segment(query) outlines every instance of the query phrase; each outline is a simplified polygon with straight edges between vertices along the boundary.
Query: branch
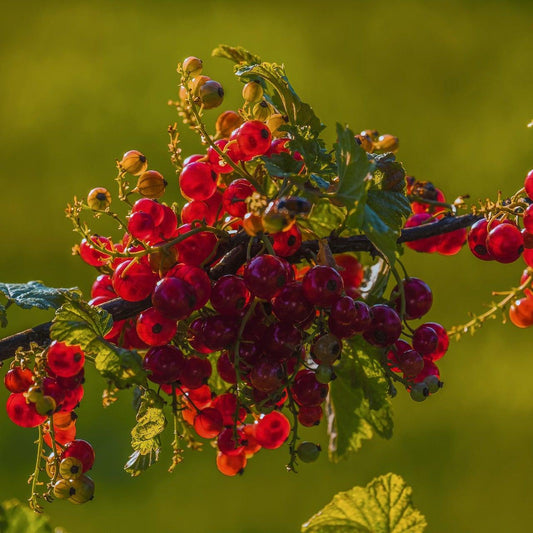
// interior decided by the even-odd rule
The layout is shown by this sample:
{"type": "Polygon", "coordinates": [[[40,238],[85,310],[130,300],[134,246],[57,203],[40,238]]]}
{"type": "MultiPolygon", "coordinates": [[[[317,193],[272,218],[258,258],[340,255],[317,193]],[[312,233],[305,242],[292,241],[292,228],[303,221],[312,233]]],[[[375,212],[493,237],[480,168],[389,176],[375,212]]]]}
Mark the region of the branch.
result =
{"type": "MultiPolygon", "coordinates": [[[[398,243],[410,242],[447,233],[470,226],[483,216],[468,214],[455,217],[450,216],[433,223],[402,230],[398,243]]],[[[45,346],[51,341],[49,337],[51,322],[47,322],[0,340],[0,362],[12,358],[18,346],[28,350],[30,343],[36,343],[41,346],[45,346]]],[[[209,270],[210,279],[216,280],[225,275],[235,273],[246,262],[247,250],[247,243],[250,237],[245,234],[238,234],[231,238],[231,248],[222,257],[218,263],[209,270]]],[[[134,317],[141,312],[151,306],[150,297],[140,302],[128,302],[118,298],[100,305],[110,313],[115,321],[134,317]]],[[[328,238],[331,251],[335,253],[362,251],[374,253],[379,253],[372,243],[363,234],[344,238],[332,237],[328,238]]],[[[310,240],[302,243],[300,250],[288,259],[291,263],[295,263],[308,256],[309,252],[318,253],[318,240],[310,240]]],[[[260,249],[260,244],[256,243],[252,246],[251,255],[257,254],[260,249]]]]}

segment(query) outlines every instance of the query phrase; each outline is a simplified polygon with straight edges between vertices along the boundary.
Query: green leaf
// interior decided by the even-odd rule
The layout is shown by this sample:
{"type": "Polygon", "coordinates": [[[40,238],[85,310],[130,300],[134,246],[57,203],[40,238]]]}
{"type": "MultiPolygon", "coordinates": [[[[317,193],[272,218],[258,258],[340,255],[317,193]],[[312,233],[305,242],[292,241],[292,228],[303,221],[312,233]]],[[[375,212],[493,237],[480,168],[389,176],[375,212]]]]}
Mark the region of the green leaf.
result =
{"type": "Polygon", "coordinates": [[[316,135],[325,128],[319,119],[314,113],[310,105],[303,102],[291,86],[285,72],[284,66],[273,63],[261,62],[250,62],[249,64],[244,65],[237,69],[236,74],[244,83],[252,80],[256,81],[259,79],[264,81],[267,89],[266,94],[272,97],[277,107],[281,107],[280,111],[287,116],[290,123],[294,125],[308,126],[316,135]]]}
{"type": "Polygon", "coordinates": [[[118,347],[106,341],[103,337],[111,329],[113,322],[111,315],[103,309],[91,306],[86,303],[80,302],[67,302],[57,310],[50,332],[51,339],[80,346],[87,355],[94,358],[96,368],[103,377],[113,382],[116,387],[125,388],[135,384],[141,384],[145,382],[146,374],[142,366],[142,360],[137,352],[118,347]]]}
{"type": "Polygon", "coordinates": [[[239,46],[235,47],[230,46],[221,44],[216,48],[212,52],[212,56],[215,57],[225,58],[235,62],[236,64],[242,63],[249,64],[247,65],[254,64],[262,62],[261,61],[260,57],[239,46]]]}
{"type": "Polygon", "coordinates": [[[345,492],[341,492],[334,496],[333,500],[307,522],[302,525],[301,532],[306,533],[422,533],[427,525],[425,518],[414,506],[412,499],[412,490],[399,475],[390,473],[374,479],[365,487],[355,487],[345,492]]]}
{"type": "Polygon", "coordinates": [[[339,185],[336,192],[336,198],[343,203],[350,211],[361,212],[360,202],[364,205],[366,186],[365,179],[373,169],[373,165],[369,160],[366,153],[356,140],[354,134],[350,129],[337,123],[337,134],[336,153],[337,173],[339,181],[339,185]]]}
{"type": "Polygon", "coordinates": [[[137,423],[131,431],[133,452],[125,466],[125,470],[133,476],[138,476],[158,460],[161,446],[160,435],[165,428],[167,422],[163,410],[165,403],[163,399],[154,391],[150,389],[145,389],[141,397],[139,406],[136,417],[137,423]]]}
{"type": "Polygon", "coordinates": [[[262,157],[266,168],[270,175],[281,178],[289,177],[297,175],[300,170],[302,165],[301,161],[297,161],[289,154],[285,152],[278,154],[274,154],[269,157],[262,157]]]}
{"type": "Polygon", "coordinates": [[[365,234],[374,245],[388,260],[390,264],[394,264],[399,248],[397,242],[403,226],[404,219],[408,217],[411,211],[409,202],[404,193],[384,190],[377,187],[372,187],[368,190],[366,204],[364,208],[364,218],[362,228],[365,234]]]}
{"type": "Polygon", "coordinates": [[[0,506],[0,532],[5,533],[66,533],[63,528],[53,528],[50,523],[49,519],[46,515],[38,514],[33,511],[26,505],[15,499],[11,499],[3,502],[0,506]]]}
{"type": "Polygon", "coordinates": [[[318,238],[328,237],[333,229],[337,228],[342,224],[345,217],[345,213],[343,209],[334,205],[327,199],[319,199],[313,206],[312,211],[310,216],[299,221],[299,225],[302,227],[307,228],[314,232],[318,238]]]}
{"type": "Polygon", "coordinates": [[[384,438],[392,437],[393,423],[390,402],[388,395],[389,385],[380,362],[381,352],[369,345],[361,337],[354,337],[345,344],[341,359],[335,369],[337,379],[331,382],[327,408],[329,441],[329,456],[332,461],[336,462],[359,449],[362,445],[363,440],[372,438],[374,433],[384,438]]]}
{"type": "Polygon", "coordinates": [[[78,300],[81,296],[81,291],[77,288],[72,288],[68,289],[62,288],[54,288],[48,287],[38,281],[32,281],[25,283],[0,283],[0,293],[4,294],[8,300],[8,306],[0,305],[0,327],[7,327],[7,307],[11,304],[15,304],[23,309],[37,308],[45,310],[52,308],[57,308],[69,299],[78,300]]]}

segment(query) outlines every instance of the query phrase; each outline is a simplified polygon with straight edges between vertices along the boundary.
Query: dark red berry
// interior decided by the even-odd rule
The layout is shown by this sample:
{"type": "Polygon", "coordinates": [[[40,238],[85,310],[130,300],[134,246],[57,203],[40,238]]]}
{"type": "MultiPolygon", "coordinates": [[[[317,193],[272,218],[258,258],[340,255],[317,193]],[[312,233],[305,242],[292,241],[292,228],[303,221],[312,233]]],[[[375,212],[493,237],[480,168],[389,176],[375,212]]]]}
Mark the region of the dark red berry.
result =
{"type": "Polygon", "coordinates": [[[400,318],[396,312],[389,306],[379,304],[371,307],[372,317],[372,321],[369,327],[363,334],[364,338],[371,344],[379,346],[388,346],[394,343],[400,336],[402,328],[400,318]]]}
{"type": "Polygon", "coordinates": [[[126,260],[117,267],[112,277],[113,287],[118,296],[125,300],[134,302],[143,300],[151,294],[157,282],[157,277],[145,263],[132,260],[126,260]]]}
{"type": "Polygon", "coordinates": [[[337,271],[331,267],[318,265],[311,268],[303,277],[302,284],[305,297],[312,303],[320,307],[331,307],[340,296],[343,290],[343,282],[341,277],[337,271]]]}
{"type": "MultiPolygon", "coordinates": [[[[425,282],[420,279],[412,277],[402,280],[405,297],[405,319],[410,320],[419,318],[426,314],[431,308],[433,300],[432,292],[430,288],[425,282]]],[[[397,312],[400,312],[401,306],[401,294],[399,286],[395,286],[391,293],[391,302],[394,306],[397,312]]]]}
{"type": "Polygon", "coordinates": [[[244,274],[244,281],[247,287],[256,297],[269,300],[279,294],[288,281],[288,273],[284,264],[280,258],[270,255],[261,255],[254,258],[245,265],[244,274]]]}
{"type": "Polygon", "coordinates": [[[170,345],[153,347],[148,350],[143,361],[143,366],[145,370],[149,372],[148,379],[159,384],[169,384],[179,379],[185,367],[185,358],[180,349],[170,345]]]}
{"type": "Polygon", "coordinates": [[[427,356],[436,350],[438,345],[438,336],[434,329],[433,329],[427,324],[423,324],[414,331],[412,340],[413,348],[423,356],[427,356]]]}
{"type": "Polygon", "coordinates": [[[501,263],[510,263],[516,261],[521,255],[524,248],[524,242],[523,237],[519,229],[514,224],[502,223],[490,229],[486,242],[487,249],[494,259],[501,263]]]}
{"type": "Polygon", "coordinates": [[[158,282],[152,294],[152,304],[161,314],[170,319],[176,320],[180,320],[189,316],[195,308],[196,300],[193,288],[186,282],[181,279],[173,277],[165,277],[158,282]]]}
{"type": "Polygon", "coordinates": [[[162,314],[156,309],[152,307],[140,314],[136,322],[136,331],[141,340],[150,346],[161,346],[169,343],[176,333],[177,329],[176,321],[168,318],[162,314]]]}
{"type": "Polygon", "coordinates": [[[216,311],[222,315],[232,316],[236,317],[243,314],[250,300],[250,293],[246,287],[244,280],[240,277],[233,275],[227,275],[222,277],[213,285],[211,293],[211,303],[216,311]]]}

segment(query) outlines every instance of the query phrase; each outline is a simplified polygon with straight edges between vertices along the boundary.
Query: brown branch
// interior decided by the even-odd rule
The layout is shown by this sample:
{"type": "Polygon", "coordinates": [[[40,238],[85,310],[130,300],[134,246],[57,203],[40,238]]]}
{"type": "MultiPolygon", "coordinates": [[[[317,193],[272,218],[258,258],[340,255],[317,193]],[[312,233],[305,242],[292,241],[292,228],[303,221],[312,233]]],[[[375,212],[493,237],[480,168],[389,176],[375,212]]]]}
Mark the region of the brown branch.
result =
{"type": "MultiPolygon", "coordinates": [[[[446,233],[471,226],[483,216],[468,214],[461,216],[444,218],[436,222],[402,230],[398,243],[409,242],[446,233]]],[[[51,321],[18,333],[0,340],[0,362],[11,358],[18,347],[28,349],[32,342],[45,347],[50,341],[49,337],[51,321]]],[[[247,243],[250,238],[245,234],[237,234],[231,240],[231,247],[209,271],[210,278],[215,280],[227,274],[234,274],[246,261],[247,243]]],[[[110,313],[115,321],[134,317],[141,312],[151,306],[150,297],[140,302],[128,302],[118,298],[105,303],[100,306],[110,313]]],[[[333,253],[362,251],[374,253],[379,253],[371,242],[363,235],[347,237],[329,237],[329,244],[333,253]]],[[[297,262],[309,255],[309,252],[318,253],[318,241],[314,240],[304,241],[298,252],[288,259],[293,263],[297,262]]],[[[258,253],[260,249],[259,243],[254,243],[251,252],[252,256],[258,253]]]]}

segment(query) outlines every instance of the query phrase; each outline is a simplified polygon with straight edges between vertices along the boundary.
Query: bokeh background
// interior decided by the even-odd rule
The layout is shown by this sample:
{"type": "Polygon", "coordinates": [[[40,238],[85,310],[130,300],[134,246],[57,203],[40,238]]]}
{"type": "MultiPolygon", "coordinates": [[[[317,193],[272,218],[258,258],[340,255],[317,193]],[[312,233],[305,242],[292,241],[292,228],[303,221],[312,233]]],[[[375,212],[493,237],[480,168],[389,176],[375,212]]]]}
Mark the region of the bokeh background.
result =
{"type": "MultiPolygon", "coordinates": [[[[211,49],[221,42],[245,46],[268,60],[284,62],[293,85],[329,127],[325,136],[332,142],[335,121],[347,122],[356,130],[372,128],[401,137],[400,159],[415,177],[432,180],[452,198],[469,193],[474,199],[516,191],[533,162],[533,132],[525,127],[533,116],[531,55],[532,49],[533,3],[508,1],[303,2],[125,1],[20,2],[4,7],[0,25],[0,203],[0,279],[11,283],[39,279],[52,286],[80,286],[87,294],[96,273],[69,252],[76,239],[62,211],[73,195],[84,196],[93,186],[113,186],[114,160],[129,148],[141,149],[170,182],[166,199],[172,201],[178,185],[167,155],[167,125],[177,119],[166,103],[177,94],[176,62],[191,54],[205,59],[205,73],[225,84],[228,109],[239,104],[240,84],[232,78],[230,62],[209,58],[211,49]]],[[[215,468],[213,450],[189,454],[173,475],[165,472],[171,455],[165,452],[159,465],[134,480],[121,469],[129,453],[129,431],[135,419],[128,392],[105,412],[100,405],[101,381],[90,371],[86,397],[79,411],[78,434],[93,443],[98,457],[92,474],[97,484],[96,500],[80,508],[61,501],[47,507],[54,522],[72,532],[121,531],[282,533],[294,531],[336,493],[390,471],[400,473],[414,489],[414,499],[429,521],[428,532],[521,532],[530,530],[533,463],[533,372],[532,333],[493,320],[475,336],[453,344],[442,364],[445,391],[423,404],[414,404],[401,392],[394,401],[396,429],[392,441],[373,440],[347,462],[332,466],[324,455],[315,465],[304,465],[298,475],[285,473],[286,450],[261,453],[251,461],[242,479],[224,478],[215,468]]],[[[430,318],[448,326],[465,321],[469,310],[480,312],[493,291],[517,285],[523,265],[486,264],[465,252],[451,258],[406,254],[407,268],[433,286],[435,301],[430,318]]],[[[23,500],[29,495],[25,481],[34,464],[33,433],[13,426],[3,414],[0,435],[0,500],[15,496],[23,500]]],[[[50,314],[13,311],[6,335],[48,319],[50,314]]],[[[183,136],[185,153],[194,153],[200,144],[187,132],[183,136]]],[[[323,428],[308,436],[326,444],[323,428]]]]}

